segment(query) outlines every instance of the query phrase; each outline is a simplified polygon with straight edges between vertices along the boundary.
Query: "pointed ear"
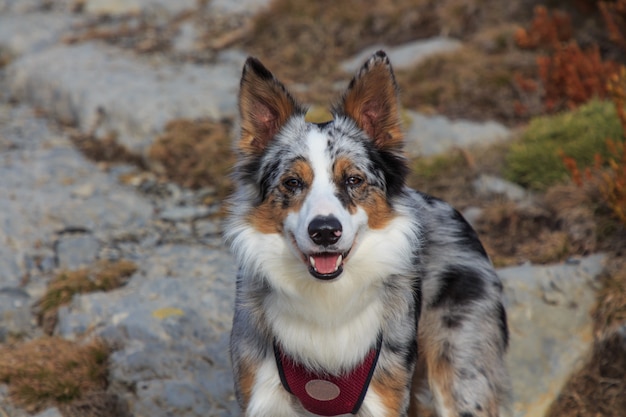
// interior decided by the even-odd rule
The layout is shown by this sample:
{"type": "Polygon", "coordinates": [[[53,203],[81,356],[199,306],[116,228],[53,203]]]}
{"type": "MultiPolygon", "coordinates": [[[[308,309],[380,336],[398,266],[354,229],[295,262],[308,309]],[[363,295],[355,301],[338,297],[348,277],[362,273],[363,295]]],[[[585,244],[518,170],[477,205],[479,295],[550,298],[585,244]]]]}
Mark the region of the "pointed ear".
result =
{"type": "Polygon", "coordinates": [[[339,105],[334,109],[337,114],[347,116],[355,120],[357,124],[374,142],[375,146],[381,149],[386,148],[402,148],[403,136],[400,119],[398,97],[398,90],[393,71],[387,55],[382,51],[378,51],[364,64],[351,81],[339,105]]]}
{"type": "Polygon", "coordinates": [[[295,114],[305,114],[303,108],[299,106],[283,85],[256,58],[249,57],[244,66],[240,85],[239,102],[242,130],[238,148],[246,154],[252,153],[257,154],[262,152],[270,141],[290,117],[295,114]]]}

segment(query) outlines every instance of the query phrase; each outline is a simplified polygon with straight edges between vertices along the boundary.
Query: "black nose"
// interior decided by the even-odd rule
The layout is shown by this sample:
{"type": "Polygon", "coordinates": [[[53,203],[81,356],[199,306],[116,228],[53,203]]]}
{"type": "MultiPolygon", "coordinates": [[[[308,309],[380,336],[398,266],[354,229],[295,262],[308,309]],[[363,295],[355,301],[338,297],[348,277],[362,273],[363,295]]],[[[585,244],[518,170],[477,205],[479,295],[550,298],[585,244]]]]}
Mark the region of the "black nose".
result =
{"type": "Polygon", "coordinates": [[[342,234],[342,225],[336,217],[332,216],[318,216],[312,220],[308,227],[308,233],[313,242],[318,245],[328,246],[337,242],[340,238],[342,234]]]}

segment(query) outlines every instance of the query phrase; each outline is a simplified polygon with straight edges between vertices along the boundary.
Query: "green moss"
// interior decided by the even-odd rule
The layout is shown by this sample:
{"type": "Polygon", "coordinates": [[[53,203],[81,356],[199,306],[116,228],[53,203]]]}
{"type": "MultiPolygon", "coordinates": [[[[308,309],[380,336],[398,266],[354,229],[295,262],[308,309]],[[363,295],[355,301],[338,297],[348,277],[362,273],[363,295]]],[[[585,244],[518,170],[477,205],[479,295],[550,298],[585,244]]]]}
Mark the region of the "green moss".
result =
{"type": "Polygon", "coordinates": [[[624,137],[613,103],[594,100],[573,111],[551,116],[541,117],[532,120],[520,141],[512,145],[506,159],[505,175],[508,179],[535,190],[544,190],[549,186],[568,178],[568,173],[559,154],[561,151],[566,155],[575,159],[581,169],[593,164],[595,154],[606,152],[605,140],[608,138],[623,141],[624,137]]]}

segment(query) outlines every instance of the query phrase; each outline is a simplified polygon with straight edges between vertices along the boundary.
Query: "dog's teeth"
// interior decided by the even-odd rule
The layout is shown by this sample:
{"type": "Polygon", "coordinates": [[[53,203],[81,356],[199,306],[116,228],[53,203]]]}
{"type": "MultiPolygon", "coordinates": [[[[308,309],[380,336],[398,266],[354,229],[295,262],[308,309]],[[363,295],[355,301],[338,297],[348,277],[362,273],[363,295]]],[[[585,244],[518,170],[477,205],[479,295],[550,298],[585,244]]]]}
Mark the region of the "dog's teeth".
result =
{"type": "Polygon", "coordinates": [[[310,256],[309,259],[311,265],[315,270],[315,261],[314,257],[310,256]]]}
{"type": "Polygon", "coordinates": [[[340,267],[343,260],[343,256],[341,255],[339,255],[336,262],[335,269],[336,270],[340,268],[338,267],[340,267]]]}

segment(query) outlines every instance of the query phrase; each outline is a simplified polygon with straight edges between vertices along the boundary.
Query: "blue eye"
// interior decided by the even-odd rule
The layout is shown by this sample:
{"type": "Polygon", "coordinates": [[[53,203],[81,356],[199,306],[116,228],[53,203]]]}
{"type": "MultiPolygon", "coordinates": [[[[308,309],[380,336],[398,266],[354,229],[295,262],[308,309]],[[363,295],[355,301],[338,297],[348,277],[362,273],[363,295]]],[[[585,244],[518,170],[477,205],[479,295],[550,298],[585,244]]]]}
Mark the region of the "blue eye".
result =
{"type": "Polygon", "coordinates": [[[289,178],[284,181],[283,180],[283,185],[287,188],[293,191],[297,190],[301,188],[302,188],[303,184],[301,180],[297,178],[289,178]]]}

